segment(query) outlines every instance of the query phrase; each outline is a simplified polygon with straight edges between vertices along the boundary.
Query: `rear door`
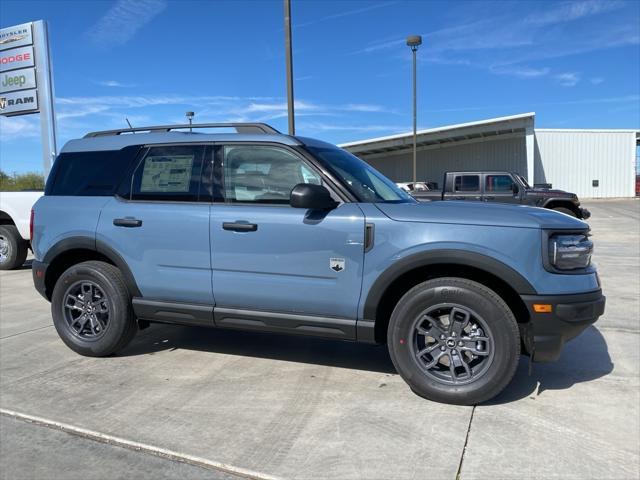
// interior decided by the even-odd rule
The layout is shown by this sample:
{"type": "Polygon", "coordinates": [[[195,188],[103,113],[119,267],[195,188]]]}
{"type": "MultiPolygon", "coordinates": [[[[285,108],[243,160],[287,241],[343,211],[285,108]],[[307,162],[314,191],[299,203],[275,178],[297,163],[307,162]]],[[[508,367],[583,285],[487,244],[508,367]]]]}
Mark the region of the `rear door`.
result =
{"type": "Polygon", "coordinates": [[[477,173],[470,174],[464,173],[466,174],[457,174],[453,175],[451,192],[446,195],[446,200],[471,200],[480,201],[482,197],[481,175],[477,173]]]}
{"type": "MultiPolygon", "coordinates": [[[[228,144],[219,148],[216,175],[224,185],[221,201],[212,204],[211,223],[213,286],[216,302],[216,324],[240,325],[246,328],[259,327],[258,322],[217,313],[238,309],[263,312],[282,314],[330,317],[353,320],[355,326],[362,276],[365,222],[361,209],[354,203],[342,203],[332,211],[315,211],[293,208],[289,204],[289,192],[298,183],[323,184],[322,175],[297,152],[279,145],[228,144]]],[[[288,323],[289,328],[305,328],[306,333],[322,332],[323,326],[313,327],[288,323]]]]}
{"type": "Polygon", "coordinates": [[[182,145],[178,146],[151,146],[143,151],[132,173],[123,186],[120,197],[112,198],[102,210],[98,226],[97,240],[116,250],[130,268],[144,298],[151,300],[192,303],[213,305],[209,235],[210,188],[211,168],[210,156],[211,148],[201,145],[182,145]]]}
{"type": "Polygon", "coordinates": [[[507,174],[499,174],[488,173],[483,175],[484,179],[484,187],[483,200],[489,202],[512,203],[520,203],[518,190],[514,194],[514,182],[511,176],[507,174]]]}

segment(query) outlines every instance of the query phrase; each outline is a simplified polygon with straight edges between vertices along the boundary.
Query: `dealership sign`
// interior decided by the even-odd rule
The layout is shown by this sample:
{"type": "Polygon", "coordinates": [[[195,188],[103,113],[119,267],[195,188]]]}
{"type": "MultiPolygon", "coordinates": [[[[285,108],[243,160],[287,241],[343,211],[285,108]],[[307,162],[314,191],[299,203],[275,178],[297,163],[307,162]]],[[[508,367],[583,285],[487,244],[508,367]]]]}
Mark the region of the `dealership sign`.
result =
{"type": "Polygon", "coordinates": [[[6,28],[0,30],[0,50],[4,50],[33,44],[32,23],[28,23],[6,28]]]}
{"type": "Polygon", "coordinates": [[[53,83],[49,53],[47,26],[45,22],[40,20],[0,29],[0,116],[13,116],[40,113],[44,171],[47,176],[51,163],[56,155],[56,135],[54,107],[53,83]]]}
{"type": "Polygon", "coordinates": [[[31,23],[0,29],[0,114],[5,116],[28,113],[34,113],[38,112],[36,69],[33,42],[33,28],[31,23]]]}
{"type": "Polygon", "coordinates": [[[25,69],[4,72],[0,73],[0,93],[12,92],[17,90],[36,89],[36,81],[35,72],[33,68],[25,69]]]}

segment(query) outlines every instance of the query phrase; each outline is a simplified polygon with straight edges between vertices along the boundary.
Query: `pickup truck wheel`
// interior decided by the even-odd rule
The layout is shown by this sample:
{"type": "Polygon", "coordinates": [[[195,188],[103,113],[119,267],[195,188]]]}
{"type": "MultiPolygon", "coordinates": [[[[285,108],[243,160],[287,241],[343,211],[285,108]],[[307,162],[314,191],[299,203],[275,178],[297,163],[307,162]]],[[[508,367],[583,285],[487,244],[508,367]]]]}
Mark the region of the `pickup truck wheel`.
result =
{"type": "Polygon", "coordinates": [[[416,394],[431,400],[450,404],[471,405],[488,400],[501,392],[512,379],[518,363],[520,352],[520,341],[517,323],[512,313],[501,297],[485,286],[470,280],[452,277],[435,279],[419,284],[404,295],[393,310],[388,329],[388,346],[391,358],[398,372],[416,394]]]}
{"type": "Polygon", "coordinates": [[[122,275],[118,269],[110,264],[98,261],[87,261],[71,267],[60,276],[54,288],[51,305],[54,324],[59,335],[66,345],[77,353],[87,356],[107,356],[125,347],[135,335],[137,328],[131,304],[131,299],[122,275]]]}
{"type": "Polygon", "coordinates": [[[9,270],[17,268],[23,265],[26,259],[28,251],[28,245],[22,238],[15,225],[0,225],[0,270],[9,270]]]}
{"type": "Polygon", "coordinates": [[[577,217],[576,213],[572,210],[568,208],[564,207],[556,207],[552,209],[555,211],[569,215],[573,217],[577,217]]]}

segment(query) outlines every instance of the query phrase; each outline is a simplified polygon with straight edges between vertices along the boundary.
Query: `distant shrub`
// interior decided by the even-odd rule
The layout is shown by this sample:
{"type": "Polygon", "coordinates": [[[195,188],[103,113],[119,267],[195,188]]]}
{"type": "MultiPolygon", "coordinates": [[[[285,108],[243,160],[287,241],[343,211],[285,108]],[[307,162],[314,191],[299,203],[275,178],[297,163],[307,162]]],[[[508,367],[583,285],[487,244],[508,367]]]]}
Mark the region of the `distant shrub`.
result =
{"type": "Polygon", "coordinates": [[[0,170],[0,191],[13,191],[36,190],[44,190],[44,177],[42,174],[35,172],[29,172],[21,174],[17,174],[15,173],[11,176],[0,170]]]}

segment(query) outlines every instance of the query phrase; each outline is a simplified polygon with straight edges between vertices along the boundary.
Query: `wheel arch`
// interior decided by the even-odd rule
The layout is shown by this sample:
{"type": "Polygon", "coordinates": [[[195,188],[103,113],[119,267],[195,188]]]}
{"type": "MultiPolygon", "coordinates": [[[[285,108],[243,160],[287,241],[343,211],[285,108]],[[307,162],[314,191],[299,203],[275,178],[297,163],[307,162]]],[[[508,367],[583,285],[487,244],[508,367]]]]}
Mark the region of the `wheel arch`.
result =
{"type": "Polygon", "coordinates": [[[565,198],[551,198],[546,201],[542,206],[548,209],[553,209],[558,207],[562,207],[566,208],[570,210],[579,216],[579,210],[577,206],[570,200],[565,198]]]}
{"type": "Polygon", "coordinates": [[[71,266],[89,260],[99,260],[116,266],[123,274],[127,288],[132,296],[141,296],[140,292],[134,277],[126,262],[118,252],[102,242],[90,237],[78,236],[64,239],[53,245],[47,252],[43,260],[47,267],[45,278],[45,296],[50,300],[55,284],[62,273],[71,266]]]}
{"type": "Polygon", "coordinates": [[[358,338],[368,342],[385,343],[388,323],[393,309],[402,296],[417,284],[431,279],[445,277],[458,277],[476,281],[490,288],[503,298],[520,323],[529,322],[529,313],[520,295],[533,295],[537,293],[533,286],[518,272],[501,262],[485,255],[461,250],[439,250],[409,256],[397,262],[382,273],[373,284],[366,297],[363,314],[363,320],[359,321],[358,338]]]}
{"type": "Polygon", "coordinates": [[[10,214],[2,210],[0,210],[0,225],[16,225],[14,220],[13,219],[10,214]]]}

